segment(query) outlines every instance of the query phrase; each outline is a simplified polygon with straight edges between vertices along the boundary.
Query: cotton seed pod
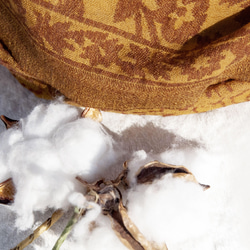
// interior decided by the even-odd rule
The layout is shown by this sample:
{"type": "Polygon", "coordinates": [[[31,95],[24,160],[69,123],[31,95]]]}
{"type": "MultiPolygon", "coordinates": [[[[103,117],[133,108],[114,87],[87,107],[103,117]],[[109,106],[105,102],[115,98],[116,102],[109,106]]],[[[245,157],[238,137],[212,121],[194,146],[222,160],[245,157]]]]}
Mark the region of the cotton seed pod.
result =
{"type": "Polygon", "coordinates": [[[0,118],[3,122],[6,128],[7,129],[8,129],[18,124],[19,121],[18,120],[14,120],[7,117],[3,115],[1,115],[0,118]]]}
{"type": "Polygon", "coordinates": [[[205,190],[209,188],[210,186],[208,185],[200,184],[196,179],[192,173],[186,168],[182,166],[177,166],[169,164],[165,164],[157,161],[153,161],[141,167],[136,174],[136,179],[138,184],[150,184],[154,181],[161,178],[162,177],[166,174],[172,174],[174,178],[184,178],[184,179],[201,185],[204,189],[205,190]]]}

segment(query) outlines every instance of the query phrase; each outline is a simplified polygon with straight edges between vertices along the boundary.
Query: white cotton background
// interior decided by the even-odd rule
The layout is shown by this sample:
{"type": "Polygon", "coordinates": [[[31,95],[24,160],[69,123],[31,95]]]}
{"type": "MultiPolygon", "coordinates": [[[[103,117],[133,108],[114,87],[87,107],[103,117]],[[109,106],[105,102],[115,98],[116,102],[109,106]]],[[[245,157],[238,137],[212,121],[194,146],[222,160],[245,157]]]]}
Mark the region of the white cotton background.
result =
{"type": "MultiPolygon", "coordinates": [[[[150,240],[160,243],[165,242],[170,250],[249,250],[250,199],[249,190],[250,163],[248,158],[250,145],[250,103],[239,104],[204,113],[169,117],[126,115],[104,112],[102,124],[86,119],[79,118],[81,110],[65,104],[60,100],[49,102],[37,98],[18,83],[4,67],[0,66],[0,108],[1,114],[20,121],[19,125],[6,131],[3,125],[0,126],[0,182],[12,177],[17,190],[14,203],[10,206],[0,205],[0,249],[6,250],[12,248],[30,234],[37,226],[50,217],[55,209],[63,208],[66,214],[49,230],[27,247],[28,250],[40,250],[51,249],[70,218],[74,206],[85,207],[87,203],[84,197],[84,187],[74,178],[78,175],[90,182],[103,177],[112,179],[116,177],[122,169],[123,162],[128,161],[130,188],[124,192],[124,201],[130,217],[143,234],[150,240]],[[140,167],[152,160],[156,160],[166,163],[186,166],[200,183],[210,185],[210,189],[204,191],[200,185],[167,175],[150,185],[138,185],[134,177],[140,167]]],[[[111,249],[126,249],[117,237],[111,226],[109,218],[101,214],[99,205],[92,204],[92,208],[76,225],[74,229],[62,246],[62,250],[71,249],[76,250],[111,249]],[[95,226],[89,231],[91,224],[95,226]]]]}

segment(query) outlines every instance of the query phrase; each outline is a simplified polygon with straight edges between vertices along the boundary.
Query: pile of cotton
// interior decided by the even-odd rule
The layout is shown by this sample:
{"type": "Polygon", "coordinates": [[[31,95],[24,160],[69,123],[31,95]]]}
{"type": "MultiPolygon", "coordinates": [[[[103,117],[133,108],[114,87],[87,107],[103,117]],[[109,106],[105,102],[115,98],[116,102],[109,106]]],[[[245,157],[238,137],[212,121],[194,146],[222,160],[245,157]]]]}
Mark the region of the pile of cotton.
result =
{"type": "MultiPolygon", "coordinates": [[[[250,187],[248,179],[250,175],[250,163],[248,157],[250,145],[250,103],[244,103],[201,114],[172,117],[126,115],[102,112],[103,119],[102,123],[81,117],[81,109],[67,105],[59,101],[48,103],[41,102],[25,92],[25,97],[36,100],[33,109],[27,116],[24,112],[20,119],[20,112],[15,112],[15,108],[8,110],[8,116],[19,121],[17,125],[0,133],[0,182],[12,177],[16,190],[14,201],[11,205],[0,205],[0,249],[6,250],[14,247],[48,218],[56,209],[63,209],[64,214],[60,220],[27,247],[28,250],[43,250],[52,248],[72,215],[74,207],[85,208],[89,207],[90,203],[86,198],[86,187],[76,179],[77,176],[89,183],[102,179],[115,180],[123,168],[123,163],[127,160],[129,188],[121,190],[123,203],[132,222],[147,239],[160,245],[165,243],[169,250],[222,250],[249,249],[250,241],[248,234],[250,199],[248,194],[250,187]],[[136,177],[142,166],[154,160],[168,164],[185,166],[195,177],[199,183],[182,178],[174,178],[174,174],[168,174],[156,179],[151,183],[138,183],[136,177]],[[206,191],[200,183],[211,186],[206,191]]],[[[64,250],[127,249],[123,244],[112,227],[112,222],[108,216],[103,214],[99,205],[91,201],[91,208],[81,217],[60,249],[64,250]]],[[[24,99],[23,91],[15,91],[15,95],[24,111],[28,111],[30,106],[24,99]]],[[[1,110],[5,110],[4,103],[1,103],[1,110]]]]}
{"type": "Polygon", "coordinates": [[[112,138],[106,134],[99,123],[88,118],[80,119],[79,110],[66,105],[54,103],[48,106],[43,104],[36,107],[27,118],[21,119],[19,124],[1,134],[1,171],[0,175],[2,180],[12,177],[16,188],[15,201],[13,205],[13,209],[18,215],[17,226],[22,229],[30,228],[34,222],[33,211],[44,211],[48,208],[64,208],[69,206],[69,198],[76,192],[78,192],[79,186],[74,177],[79,176],[87,180],[92,179],[96,176],[100,175],[111,163],[114,155],[112,147],[112,138]]]}

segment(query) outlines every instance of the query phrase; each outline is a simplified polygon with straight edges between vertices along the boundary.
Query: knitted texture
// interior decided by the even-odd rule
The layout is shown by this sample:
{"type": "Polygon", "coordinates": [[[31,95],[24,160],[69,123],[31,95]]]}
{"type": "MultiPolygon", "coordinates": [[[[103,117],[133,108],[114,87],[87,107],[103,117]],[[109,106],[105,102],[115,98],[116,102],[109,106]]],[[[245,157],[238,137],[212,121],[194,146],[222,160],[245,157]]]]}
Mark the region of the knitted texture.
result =
{"type": "Polygon", "coordinates": [[[50,98],[60,93],[70,101],[79,105],[97,108],[107,111],[126,113],[167,115],[176,115],[206,111],[232,104],[250,100],[250,0],[173,0],[169,1],[159,0],[73,0],[0,0],[0,63],[9,68],[22,84],[41,97],[50,98]]]}

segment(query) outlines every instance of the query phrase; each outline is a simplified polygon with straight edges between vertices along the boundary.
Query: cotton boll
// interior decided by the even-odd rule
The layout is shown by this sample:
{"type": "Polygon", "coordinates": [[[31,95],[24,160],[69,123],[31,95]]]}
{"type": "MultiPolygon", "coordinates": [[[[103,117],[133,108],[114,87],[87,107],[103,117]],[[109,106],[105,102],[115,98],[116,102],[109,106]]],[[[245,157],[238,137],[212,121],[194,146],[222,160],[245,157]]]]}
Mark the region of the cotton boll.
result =
{"type": "Polygon", "coordinates": [[[214,225],[213,229],[210,231],[213,235],[213,239],[217,249],[236,249],[240,242],[241,249],[248,249],[250,242],[247,234],[250,221],[248,214],[250,207],[250,201],[248,193],[250,188],[248,179],[250,174],[249,161],[248,157],[249,153],[248,145],[249,141],[249,134],[248,129],[244,126],[234,127],[235,124],[231,125],[234,129],[229,133],[224,131],[221,136],[216,133],[213,139],[207,142],[209,146],[207,149],[200,149],[191,151],[186,156],[183,162],[201,183],[209,184],[211,188],[205,192],[213,205],[210,208],[209,215],[214,225]],[[233,144],[228,142],[233,140],[233,144]],[[216,148],[211,146],[216,144],[216,148]]]}
{"type": "MultiPolygon", "coordinates": [[[[245,132],[245,136],[235,137],[235,143],[228,145],[226,140],[221,140],[220,136],[216,136],[218,141],[216,148],[206,149],[203,148],[190,150],[166,152],[161,155],[165,161],[172,159],[175,164],[181,159],[180,163],[185,165],[195,176],[199,182],[210,185],[210,189],[205,192],[210,204],[210,208],[206,212],[211,219],[212,229],[208,231],[212,236],[212,240],[217,249],[225,249],[232,250],[236,249],[240,241],[241,249],[247,249],[249,245],[249,237],[246,236],[250,222],[248,214],[250,207],[248,196],[249,189],[248,180],[250,172],[248,156],[248,148],[242,145],[247,145],[247,141],[249,137],[245,132]],[[176,161],[173,157],[176,156],[176,161]],[[181,153],[182,157],[179,157],[181,153]]],[[[198,248],[190,247],[190,243],[186,242],[188,249],[200,249],[198,248]]],[[[178,249],[177,243],[173,249],[178,249]]],[[[197,241],[192,240],[193,244],[197,241]]],[[[200,241],[204,241],[201,237],[200,241]]]]}
{"type": "Polygon", "coordinates": [[[170,174],[150,185],[138,185],[128,193],[128,212],[130,217],[142,233],[150,240],[158,242],[166,242],[170,249],[172,244],[181,243],[193,239],[195,240],[208,234],[210,227],[209,218],[207,213],[210,207],[206,197],[206,193],[203,191],[202,187],[195,183],[185,181],[182,179],[173,178],[170,174]]]}
{"type": "Polygon", "coordinates": [[[97,177],[97,175],[101,175],[113,160],[114,154],[112,146],[112,141],[111,137],[107,135],[100,124],[90,119],[86,118],[84,119],[80,119],[73,122],[60,127],[56,132],[54,136],[54,142],[55,146],[64,165],[63,171],[66,173],[76,175],[81,175],[86,180],[95,180],[97,177]]]}
{"type": "MultiPolygon", "coordinates": [[[[189,169],[200,183],[211,185],[209,189],[203,192],[206,198],[204,204],[208,204],[205,208],[204,212],[209,220],[207,225],[208,227],[207,231],[209,232],[205,238],[201,234],[197,239],[193,237],[182,242],[172,242],[172,249],[207,249],[209,250],[214,249],[214,245],[218,250],[221,243],[218,241],[225,240],[222,245],[225,246],[229,238],[230,240],[231,247],[225,249],[235,249],[233,246],[238,230],[235,230],[237,224],[235,218],[239,216],[233,215],[232,210],[231,194],[236,192],[227,186],[232,182],[232,174],[230,174],[231,164],[235,165],[232,161],[232,153],[229,154],[224,150],[223,154],[216,152],[211,152],[204,148],[182,150],[171,150],[160,155],[163,162],[172,162],[178,165],[183,165],[189,169]],[[230,228],[225,227],[225,225],[235,225],[230,228]],[[223,235],[227,237],[224,239],[223,235]],[[204,247],[201,247],[202,243],[204,247]]],[[[194,218],[194,222],[200,219],[198,218],[194,218]]],[[[185,221],[182,223],[186,224],[185,221]]]]}
{"type": "Polygon", "coordinates": [[[33,222],[33,211],[37,211],[39,210],[43,211],[48,207],[61,208],[68,204],[67,198],[74,188],[74,185],[71,179],[60,170],[62,166],[53,146],[48,140],[40,138],[17,143],[13,145],[9,153],[8,164],[11,171],[13,180],[17,191],[15,197],[15,201],[13,206],[19,217],[17,224],[22,230],[31,226],[33,222]]]}
{"type": "Polygon", "coordinates": [[[79,117],[79,110],[74,107],[64,104],[56,103],[52,103],[54,104],[46,105],[42,104],[38,106],[36,106],[29,116],[21,121],[23,130],[24,136],[28,138],[37,137],[46,137],[51,136],[53,132],[57,129],[57,127],[63,124],[73,121],[79,117]]]}

